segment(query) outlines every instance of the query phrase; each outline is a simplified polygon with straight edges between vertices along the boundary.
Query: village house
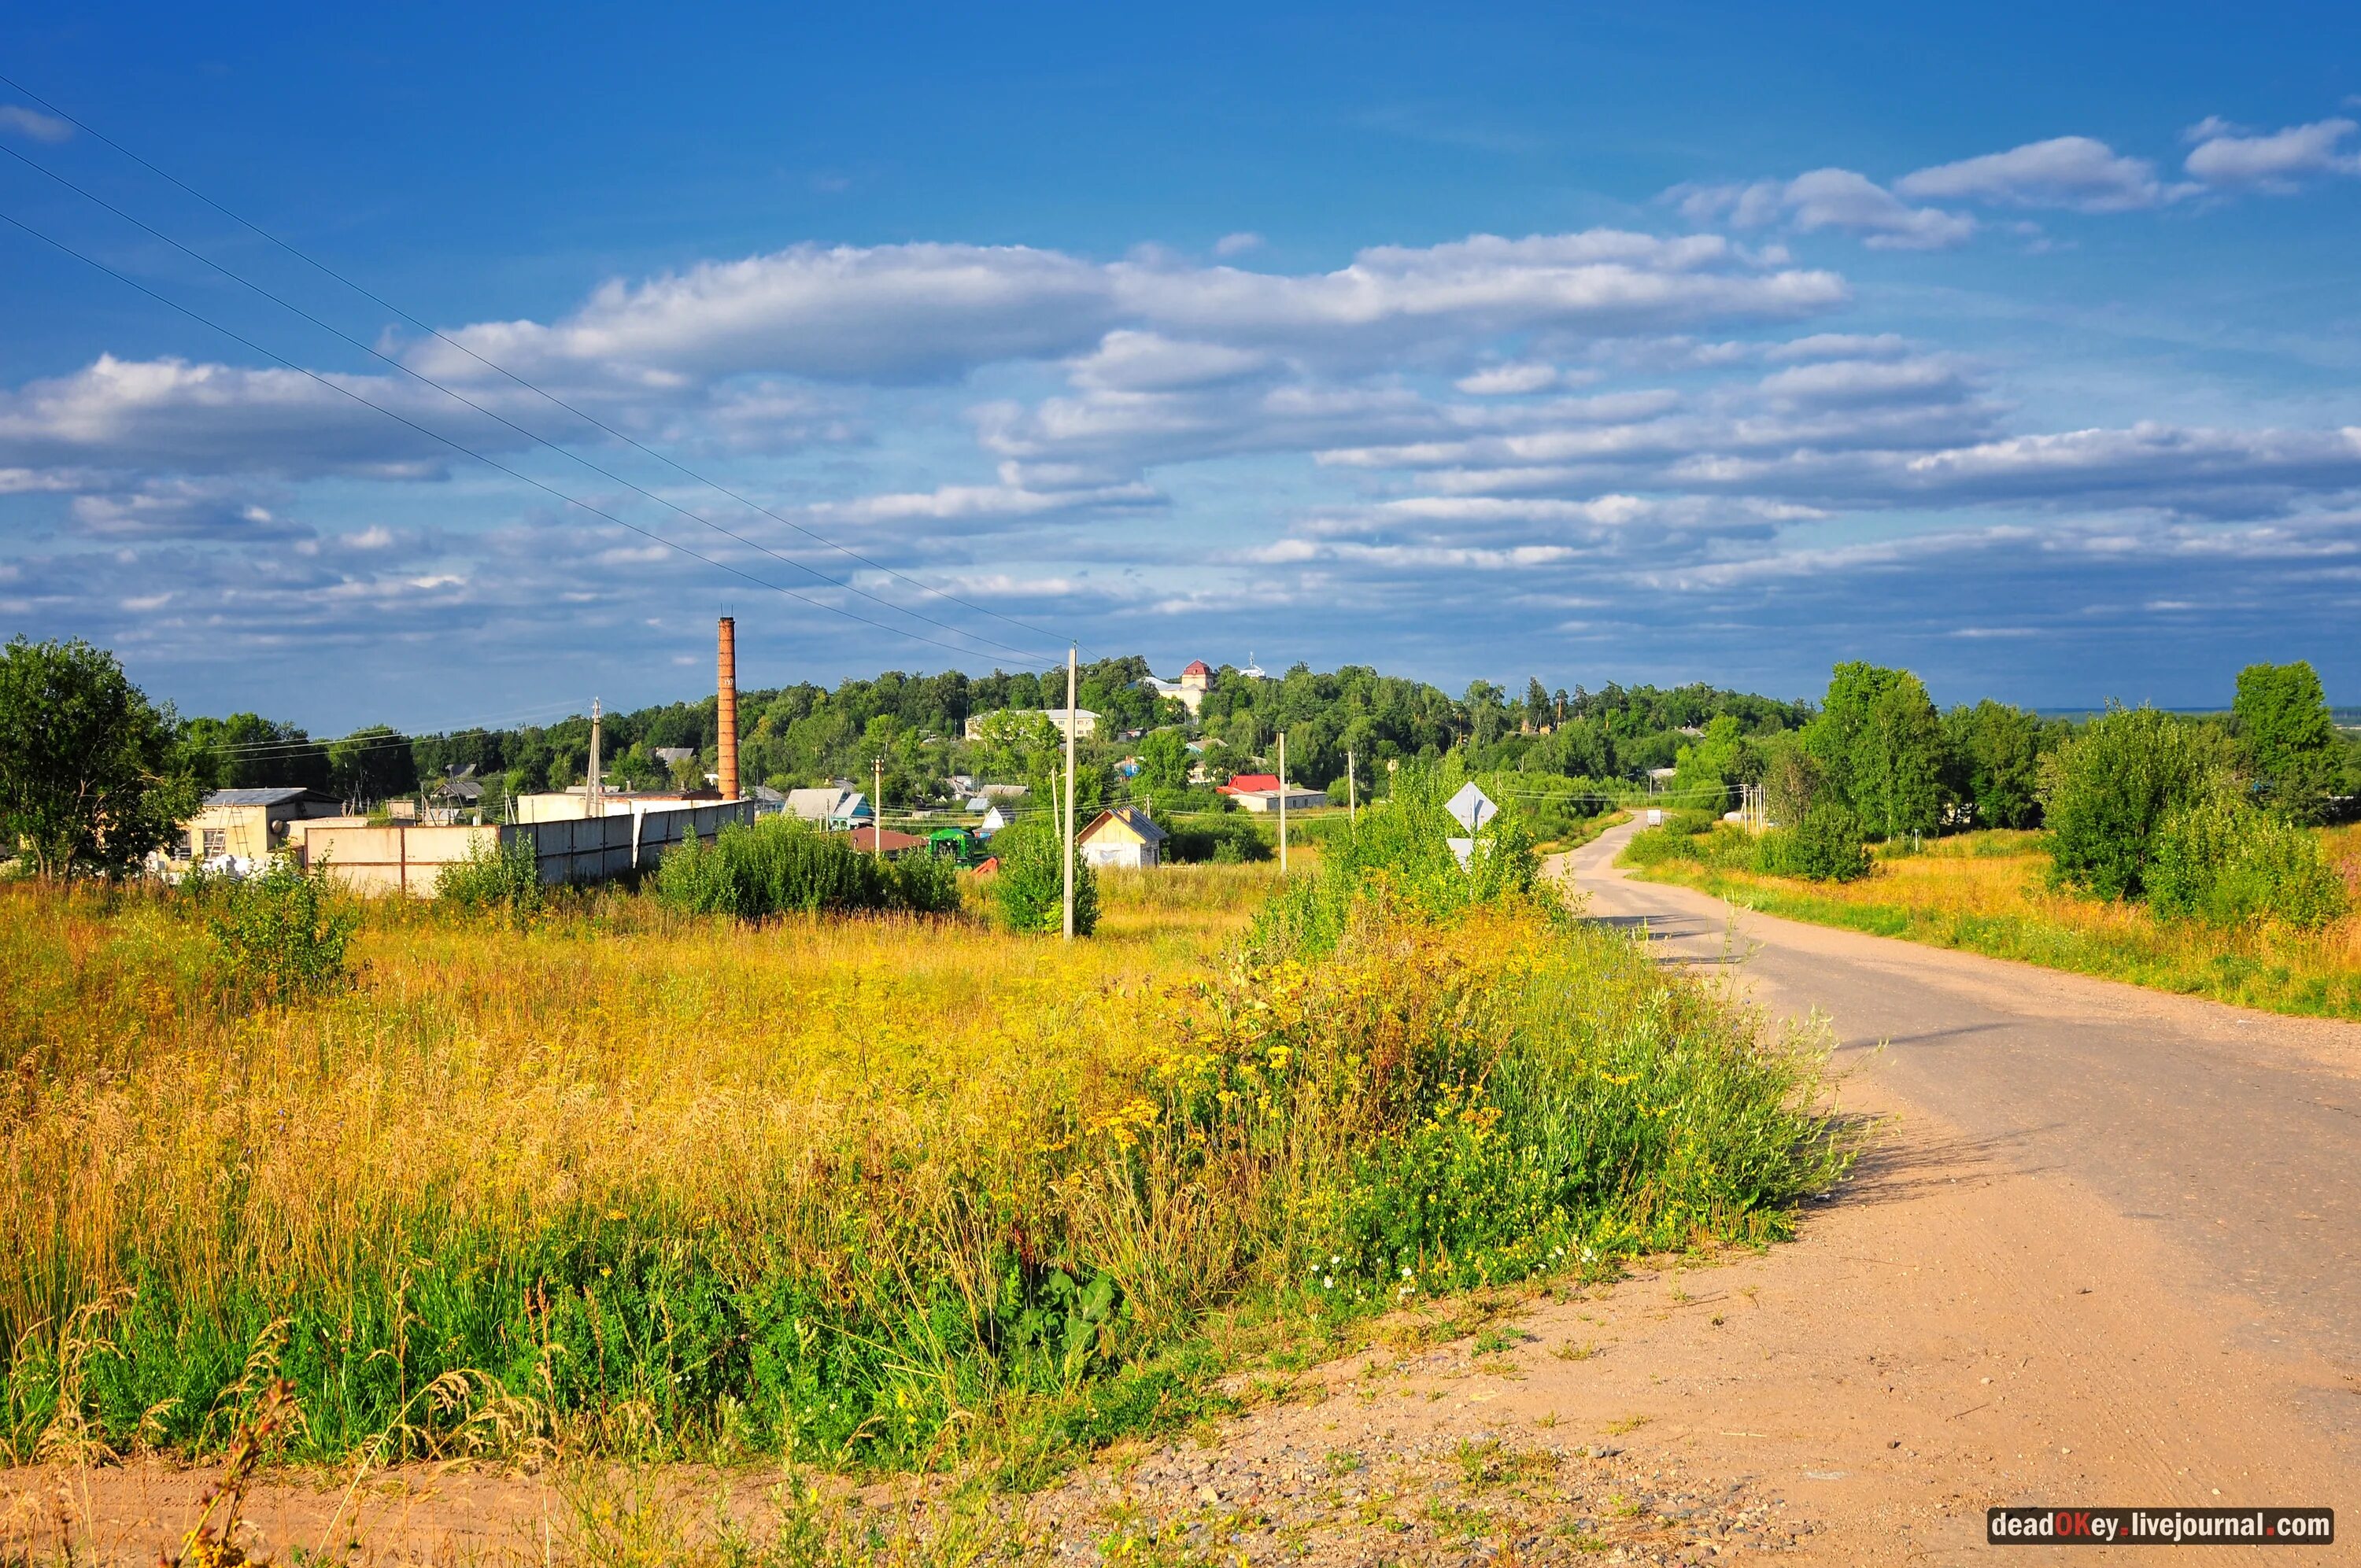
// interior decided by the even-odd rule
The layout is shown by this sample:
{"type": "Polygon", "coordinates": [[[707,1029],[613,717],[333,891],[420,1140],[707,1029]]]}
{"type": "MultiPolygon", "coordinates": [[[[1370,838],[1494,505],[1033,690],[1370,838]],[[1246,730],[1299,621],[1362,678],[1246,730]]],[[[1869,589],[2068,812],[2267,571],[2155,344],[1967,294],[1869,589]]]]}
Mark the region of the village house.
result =
{"type": "Polygon", "coordinates": [[[785,814],[831,831],[845,830],[873,819],[873,811],[863,792],[836,784],[825,786],[792,789],[786,793],[785,814]]]}
{"type": "Polygon", "coordinates": [[[1152,869],[1160,863],[1161,846],[1169,835],[1144,812],[1132,806],[1116,806],[1104,810],[1081,832],[1077,841],[1078,853],[1085,863],[1096,867],[1116,869],[1152,869]]]}
{"type": "Polygon", "coordinates": [[[312,819],[343,817],[343,805],[325,795],[303,786],[218,789],[204,798],[197,816],[182,825],[181,839],[170,847],[170,859],[176,861],[214,862],[226,857],[237,862],[258,864],[302,838],[294,825],[312,819]]]}
{"type": "MultiPolygon", "coordinates": [[[[1074,710],[1074,733],[1078,739],[1094,736],[1100,716],[1093,710],[1078,708],[1074,710]]],[[[972,714],[964,722],[964,739],[972,741],[982,739],[984,726],[995,713],[972,714]]],[[[1065,732],[1067,709],[1059,707],[1038,710],[1038,717],[1049,721],[1054,730],[1062,738],[1065,732]]],[[[1021,710],[994,710],[998,711],[1025,711],[1021,710]]]]}
{"type": "Polygon", "coordinates": [[[928,839],[897,830],[872,826],[852,828],[849,835],[851,847],[857,851],[865,854],[876,854],[886,860],[896,860],[912,851],[928,848],[928,839]]]}
{"type": "MultiPolygon", "coordinates": [[[[1277,775],[1268,773],[1240,773],[1220,787],[1218,792],[1234,797],[1240,808],[1251,812],[1277,812],[1280,803],[1280,783],[1277,775]]],[[[1290,784],[1285,790],[1285,806],[1290,812],[1323,807],[1330,804],[1326,792],[1290,784]]]]}

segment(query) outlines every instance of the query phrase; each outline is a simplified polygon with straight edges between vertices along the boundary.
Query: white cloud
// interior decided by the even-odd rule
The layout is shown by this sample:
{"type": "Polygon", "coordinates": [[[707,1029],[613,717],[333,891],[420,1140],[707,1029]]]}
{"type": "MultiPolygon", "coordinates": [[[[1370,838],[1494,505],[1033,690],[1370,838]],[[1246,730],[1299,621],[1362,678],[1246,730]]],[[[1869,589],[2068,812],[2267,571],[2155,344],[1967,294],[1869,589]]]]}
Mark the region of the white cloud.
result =
{"type": "Polygon", "coordinates": [[[1519,362],[1488,367],[1458,378],[1454,384],[1461,392],[1477,396],[1519,395],[1551,389],[1560,384],[1561,373],[1557,367],[1544,363],[1519,362]]]}
{"type": "Polygon", "coordinates": [[[2298,176],[2322,173],[2361,174],[2361,155],[2340,152],[2341,144],[2357,128],[2353,119],[2331,118],[2264,135],[2246,134],[2213,116],[2207,118],[2189,133],[2198,143],[2186,158],[2185,169],[2194,178],[2217,186],[2251,185],[2271,190],[2289,190],[2298,176]]]}
{"type": "Polygon", "coordinates": [[[1273,357],[1266,352],[1215,344],[1173,340],[1152,332],[1120,330],[1109,333],[1092,352],[1071,362],[1071,376],[1077,385],[1112,391],[1155,392],[1218,385],[1237,380],[1268,368],[1273,357]]]}
{"type": "Polygon", "coordinates": [[[1872,248],[1916,249],[1947,248],[1965,242],[1976,229],[1974,218],[1932,207],[1913,207],[1858,171],[1825,167],[1785,181],[1765,181],[1741,185],[1676,188],[1671,194],[1686,215],[1697,222],[1725,221],[1743,230],[1784,221],[1805,232],[1833,229],[1860,234],[1872,248]]]}
{"type": "Polygon", "coordinates": [[[1894,182],[1894,192],[1912,199],[1975,200],[2021,206],[2066,208],[2091,213],[2120,212],[2157,205],[2174,194],[2158,181],[2153,163],[2117,153],[2105,143],[2087,137],[2067,136],[2023,145],[2012,149],[1920,170],[1894,182]]]}
{"type": "MultiPolygon", "coordinates": [[[[1080,353],[1117,327],[1255,348],[1291,347],[1371,357],[1420,339],[1559,326],[1613,334],[1709,319],[1779,319],[1827,309],[1847,297],[1842,280],[1828,272],[1759,267],[1715,236],[1664,238],[1621,230],[1511,238],[1486,236],[1429,247],[1375,247],[1334,272],[1283,274],[1190,265],[1153,253],[1104,265],[1041,248],[930,244],[831,248],[806,246],[730,263],[708,263],[635,285],[609,281],[564,321],[478,323],[450,334],[472,350],[525,376],[579,378],[653,392],[745,372],[885,382],[953,375],[992,361],[1059,358],[1080,353]]],[[[413,363],[439,378],[484,378],[485,367],[446,345],[431,339],[412,345],[413,363]]]]}
{"type": "Polygon", "coordinates": [[[45,143],[60,143],[71,137],[72,127],[68,122],[18,104],[0,104],[0,130],[11,131],[45,143]]]}
{"type": "Polygon", "coordinates": [[[1257,233],[1244,231],[1225,235],[1215,241],[1213,249],[1214,256],[1226,258],[1248,253],[1262,247],[1265,243],[1264,236],[1257,233]]]}
{"type": "Polygon", "coordinates": [[[369,402],[396,409],[477,443],[489,436],[486,422],[430,390],[376,378],[325,374],[320,380],[291,370],[243,368],[171,359],[136,361],[104,356],[82,371],[0,393],[0,461],[43,466],[65,464],[123,464],[199,472],[339,473],[382,477],[414,477],[441,471],[449,449],[335,389],[345,387],[369,402]]]}
{"type": "Polygon", "coordinates": [[[1890,358],[1909,353],[1910,343],[1898,334],[1863,334],[1828,333],[1813,334],[1772,345],[1763,351],[1763,357],[1773,364],[1827,358],[1890,358]]]}
{"type": "Polygon", "coordinates": [[[1773,373],[1760,383],[1761,389],[1780,404],[1828,406],[1934,400],[1954,400],[1964,395],[1966,389],[1956,368],[1946,361],[1929,356],[1895,360],[1829,359],[1796,366],[1773,373]]]}

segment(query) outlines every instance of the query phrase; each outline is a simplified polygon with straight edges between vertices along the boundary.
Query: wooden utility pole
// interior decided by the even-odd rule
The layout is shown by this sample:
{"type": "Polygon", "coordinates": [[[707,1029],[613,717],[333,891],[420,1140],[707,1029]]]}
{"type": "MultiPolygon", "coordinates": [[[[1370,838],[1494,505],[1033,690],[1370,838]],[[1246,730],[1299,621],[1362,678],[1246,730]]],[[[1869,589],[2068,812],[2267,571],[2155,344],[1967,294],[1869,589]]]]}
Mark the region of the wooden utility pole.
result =
{"type": "Polygon", "coordinates": [[[1287,874],[1288,863],[1286,747],[1283,729],[1278,736],[1279,829],[1282,878],[1287,874]]]}
{"type": "Polygon", "coordinates": [[[1063,823],[1060,836],[1062,883],[1062,937],[1070,942],[1075,934],[1074,874],[1074,839],[1078,648],[1070,644],[1067,687],[1063,823]]]}
{"type": "Polygon", "coordinates": [[[873,861],[882,864],[883,805],[882,789],[882,756],[873,759],[873,861]]]}

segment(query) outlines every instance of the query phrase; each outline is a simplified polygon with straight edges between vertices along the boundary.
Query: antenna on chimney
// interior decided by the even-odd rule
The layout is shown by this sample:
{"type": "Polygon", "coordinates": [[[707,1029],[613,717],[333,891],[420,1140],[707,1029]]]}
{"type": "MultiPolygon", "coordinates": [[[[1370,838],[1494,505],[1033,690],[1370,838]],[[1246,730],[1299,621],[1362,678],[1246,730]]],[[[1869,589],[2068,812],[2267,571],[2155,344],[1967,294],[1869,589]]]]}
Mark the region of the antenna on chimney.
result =
{"type": "Polygon", "coordinates": [[[718,624],[718,764],[719,790],[724,800],[740,799],[733,616],[721,616],[718,624]]]}

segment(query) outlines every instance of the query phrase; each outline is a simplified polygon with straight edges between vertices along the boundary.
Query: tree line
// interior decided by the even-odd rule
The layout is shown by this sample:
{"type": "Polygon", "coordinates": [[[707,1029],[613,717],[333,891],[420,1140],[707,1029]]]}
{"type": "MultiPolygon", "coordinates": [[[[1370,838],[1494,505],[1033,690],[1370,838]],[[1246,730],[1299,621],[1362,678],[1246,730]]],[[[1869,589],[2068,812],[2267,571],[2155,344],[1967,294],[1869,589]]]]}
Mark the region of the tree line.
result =
{"type": "MultiPolygon", "coordinates": [[[[1361,795],[1383,795],[1392,762],[1453,757],[1469,774],[1532,780],[1536,799],[1628,795],[1667,767],[1674,800],[1719,806],[1760,784],[1772,817],[1798,828],[1817,812],[1826,837],[1885,839],[1971,827],[2037,828],[2061,799],[2058,759],[2085,731],[2111,732],[2112,716],[2081,726],[1989,699],[1939,712],[1915,674],[1860,662],[1838,665],[1820,701],[1776,699],[1708,685],[1552,687],[1534,676],[1521,695],[1478,680],[1455,699],[1435,685],[1356,665],[1257,678],[1226,664],[1213,674],[1197,715],[1145,685],[1150,666],[1136,654],[1084,666],[1077,701],[1101,716],[1100,732],[1082,746],[1076,787],[1083,809],[1144,792],[1174,812],[1224,806],[1209,784],[1270,765],[1284,734],[1291,780],[1344,794],[1348,756],[1361,795]]],[[[405,795],[471,768],[495,814],[505,793],[579,785],[588,772],[589,720],[412,737],[380,724],[328,740],[255,713],[183,718],[146,700],[106,652],[77,641],[34,643],[16,638],[0,658],[0,830],[41,865],[131,866],[210,788],[293,784],[362,802],[405,795]]],[[[741,693],[741,779],[784,788],[847,776],[866,786],[882,771],[889,806],[942,799],[955,773],[1031,784],[1044,795],[1063,758],[1059,730],[1042,713],[1064,705],[1064,671],[884,674],[826,687],[807,682],[741,693]]],[[[2320,820],[2361,792],[2361,738],[2336,729],[2310,664],[2249,666],[2226,714],[2141,720],[2197,736],[2185,772],[2223,782],[2240,802],[2299,825],[2320,820]]],[[[601,770],[612,788],[702,782],[719,749],[715,699],[708,696],[607,716],[601,770]],[[669,769],[656,753],[677,749],[688,760],[669,769]]]]}

